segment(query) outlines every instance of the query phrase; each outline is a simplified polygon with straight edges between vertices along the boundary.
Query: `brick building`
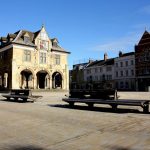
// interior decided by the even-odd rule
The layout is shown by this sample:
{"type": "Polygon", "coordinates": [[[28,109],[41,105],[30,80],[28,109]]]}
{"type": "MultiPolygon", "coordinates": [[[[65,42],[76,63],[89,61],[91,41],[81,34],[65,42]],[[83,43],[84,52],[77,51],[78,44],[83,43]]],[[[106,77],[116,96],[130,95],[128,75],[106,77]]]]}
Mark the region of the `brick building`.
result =
{"type": "Polygon", "coordinates": [[[40,30],[36,32],[32,32],[24,30],[20,30],[12,34],[8,34],[7,37],[1,37],[0,42],[0,88],[9,88],[16,89],[20,88],[43,89],[50,89],[54,88],[69,89],[69,75],[67,59],[69,52],[64,49],[58,45],[58,41],[56,38],[50,39],[46,31],[44,25],[40,30]]]}
{"type": "Polygon", "coordinates": [[[145,31],[140,40],[138,44],[138,45],[135,46],[135,62],[136,78],[136,84],[137,90],[144,91],[150,90],[150,33],[146,31],[145,31]]]}

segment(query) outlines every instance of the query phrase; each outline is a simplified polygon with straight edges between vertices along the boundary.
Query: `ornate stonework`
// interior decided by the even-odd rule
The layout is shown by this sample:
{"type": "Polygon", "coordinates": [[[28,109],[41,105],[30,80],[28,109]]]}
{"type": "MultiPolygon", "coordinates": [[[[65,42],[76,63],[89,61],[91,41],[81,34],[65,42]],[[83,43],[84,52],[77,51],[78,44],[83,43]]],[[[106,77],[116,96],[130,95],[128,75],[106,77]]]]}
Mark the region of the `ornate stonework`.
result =
{"type": "Polygon", "coordinates": [[[68,90],[69,86],[69,81],[68,64],[67,59],[69,52],[68,52],[58,45],[58,41],[56,38],[50,39],[43,25],[40,30],[36,32],[32,32],[23,30],[20,30],[14,34],[10,34],[6,37],[1,37],[0,42],[1,42],[0,49],[0,86],[5,88],[9,88],[16,89],[21,88],[42,89],[46,89],[59,88],[68,90]]]}

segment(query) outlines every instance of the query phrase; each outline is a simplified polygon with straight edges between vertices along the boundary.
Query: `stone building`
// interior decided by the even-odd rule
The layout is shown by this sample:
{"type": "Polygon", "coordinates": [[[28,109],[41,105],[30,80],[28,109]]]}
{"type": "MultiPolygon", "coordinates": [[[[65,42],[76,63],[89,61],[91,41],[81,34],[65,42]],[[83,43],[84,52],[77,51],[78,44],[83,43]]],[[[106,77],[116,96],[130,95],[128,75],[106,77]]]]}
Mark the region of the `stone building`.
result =
{"type": "Polygon", "coordinates": [[[120,50],[119,55],[119,57],[115,58],[115,64],[114,62],[115,66],[114,68],[115,72],[115,76],[116,88],[120,90],[135,90],[135,56],[134,52],[125,53],[123,54],[120,50]]]}
{"type": "Polygon", "coordinates": [[[144,91],[150,91],[150,33],[146,31],[145,31],[141,38],[139,42],[135,47],[135,62],[136,76],[136,80],[137,90],[144,91]]]}
{"type": "Polygon", "coordinates": [[[69,89],[69,75],[67,58],[70,53],[58,45],[58,38],[50,39],[46,31],[44,25],[40,30],[36,32],[32,32],[24,30],[20,30],[12,34],[8,34],[7,37],[1,37],[0,42],[0,84],[1,88],[8,88],[17,89],[21,88],[40,89],[50,89],[54,88],[69,89]]]}

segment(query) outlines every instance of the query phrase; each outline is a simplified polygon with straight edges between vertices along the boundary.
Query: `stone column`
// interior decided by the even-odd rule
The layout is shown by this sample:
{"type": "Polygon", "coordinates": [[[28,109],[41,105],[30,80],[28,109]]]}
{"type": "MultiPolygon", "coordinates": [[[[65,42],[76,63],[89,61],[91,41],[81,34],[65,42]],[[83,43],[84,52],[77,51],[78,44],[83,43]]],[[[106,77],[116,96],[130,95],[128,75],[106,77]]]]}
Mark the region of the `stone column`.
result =
{"type": "Polygon", "coordinates": [[[53,85],[52,81],[52,77],[50,77],[49,80],[49,89],[52,89],[52,83],[53,85]]]}
{"type": "Polygon", "coordinates": [[[66,80],[62,79],[62,89],[64,89],[64,81],[66,80]]]}
{"type": "Polygon", "coordinates": [[[8,73],[4,73],[4,87],[7,88],[8,82],[8,73]]]}
{"type": "Polygon", "coordinates": [[[34,76],[33,79],[33,89],[36,89],[37,87],[37,76],[34,76]]]}
{"type": "Polygon", "coordinates": [[[22,87],[22,75],[20,73],[19,78],[19,85],[21,89],[22,87]]]}

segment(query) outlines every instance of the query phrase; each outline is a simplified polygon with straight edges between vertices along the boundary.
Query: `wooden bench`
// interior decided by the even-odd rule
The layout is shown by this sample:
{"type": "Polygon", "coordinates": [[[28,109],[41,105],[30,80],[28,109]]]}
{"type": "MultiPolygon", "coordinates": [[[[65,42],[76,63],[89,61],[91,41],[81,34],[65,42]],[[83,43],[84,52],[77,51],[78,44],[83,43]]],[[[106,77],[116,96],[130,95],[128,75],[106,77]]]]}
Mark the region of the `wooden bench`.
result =
{"type": "Polygon", "coordinates": [[[149,111],[149,106],[150,100],[110,100],[94,99],[87,99],[71,98],[63,98],[65,99],[61,99],[64,101],[68,103],[69,103],[69,105],[73,107],[75,103],[84,103],[88,105],[89,107],[93,107],[95,103],[96,104],[107,104],[111,106],[113,110],[116,110],[118,105],[122,105],[135,106],[141,106],[143,108],[143,112],[146,113],[150,112],[149,111]]]}
{"type": "Polygon", "coordinates": [[[11,89],[9,94],[1,95],[6,98],[7,98],[7,100],[13,99],[16,100],[21,99],[25,102],[28,100],[26,99],[31,99],[32,98],[32,94],[31,90],[25,89],[11,89]]]}
{"type": "Polygon", "coordinates": [[[112,99],[117,100],[118,98],[117,94],[117,90],[113,89],[94,89],[96,90],[90,89],[92,90],[84,89],[71,89],[70,92],[70,98],[83,98],[87,96],[85,95],[89,95],[91,99],[112,99]]]}

